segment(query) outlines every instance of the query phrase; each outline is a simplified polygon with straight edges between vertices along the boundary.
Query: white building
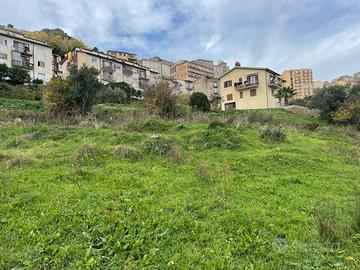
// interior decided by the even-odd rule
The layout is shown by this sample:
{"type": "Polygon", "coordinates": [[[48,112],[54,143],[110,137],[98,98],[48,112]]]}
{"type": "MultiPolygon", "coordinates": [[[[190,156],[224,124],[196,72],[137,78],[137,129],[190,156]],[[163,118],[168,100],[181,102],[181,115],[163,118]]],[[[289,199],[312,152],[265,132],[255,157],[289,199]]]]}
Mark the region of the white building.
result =
{"type": "Polygon", "coordinates": [[[161,78],[170,78],[171,76],[171,67],[175,64],[171,62],[160,58],[158,57],[151,57],[153,58],[142,59],[141,61],[141,65],[146,67],[152,70],[157,72],[161,78]]]}
{"type": "Polygon", "coordinates": [[[10,28],[4,27],[0,27],[0,64],[5,64],[9,67],[18,67],[26,70],[29,74],[31,79],[40,79],[46,82],[50,81],[53,76],[53,66],[52,62],[53,58],[52,53],[52,48],[45,43],[34,39],[28,38],[19,32],[14,31],[10,28]]]}

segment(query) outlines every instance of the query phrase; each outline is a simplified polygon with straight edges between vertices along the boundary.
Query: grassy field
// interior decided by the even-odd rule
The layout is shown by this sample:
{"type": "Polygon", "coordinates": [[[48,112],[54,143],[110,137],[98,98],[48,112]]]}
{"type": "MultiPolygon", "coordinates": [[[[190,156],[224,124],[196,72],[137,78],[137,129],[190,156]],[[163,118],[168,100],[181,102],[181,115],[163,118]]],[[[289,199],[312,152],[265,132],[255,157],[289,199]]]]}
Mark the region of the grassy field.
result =
{"type": "Polygon", "coordinates": [[[360,264],[360,232],[354,225],[358,208],[354,207],[360,176],[360,133],[329,125],[316,119],[293,115],[280,110],[248,112],[198,114],[176,121],[164,121],[149,116],[141,106],[99,105],[94,109],[94,114],[86,120],[71,123],[47,121],[40,103],[0,99],[0,269],[335,269],[358,269],[360,264]],[[261,138],[259,131],[266,124],[286,132],[286,141],[280,142],[261,138]],[[325,233],[321,234],[316,216],[325,220],[325,233]],[[227,123],[209,125],[215,121],[227,123]]]}

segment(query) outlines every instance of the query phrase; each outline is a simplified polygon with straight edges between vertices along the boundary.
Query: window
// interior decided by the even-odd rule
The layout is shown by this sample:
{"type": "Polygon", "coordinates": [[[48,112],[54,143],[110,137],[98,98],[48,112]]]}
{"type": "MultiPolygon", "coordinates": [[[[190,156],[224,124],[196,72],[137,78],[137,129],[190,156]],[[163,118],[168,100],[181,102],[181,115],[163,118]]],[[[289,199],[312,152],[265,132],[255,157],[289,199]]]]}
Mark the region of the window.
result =
{"type": "Polygon", "coordinates": [[[243,99],[243,93],[244,92],[240,91],[240,99],[243,99]]]}
{"type": "Polygon", "coordinates": [[[7,59],[7,54],[4,53],[0,53],[0,59],[7,59]]]}
{"type": "Polygon", "coordinates": [[[256,94],[256,89],[252,89],[251,91],[250,89],[250,94],[251,98],[252,96],[256,96],[257,92],[256,94]]]}
{"type": "Polygon", "coordinates": [[[45,62],[41,61],[38,61],[38,66],[41,67],[45,67],[45,62]]]}
{"type": "Polygon", "coordinates": [[[231,80],[229,81],[225,81],[224,84],[224,88],[231,87],[232,87],[232,81],[231,80]]]}
{"type": "Polygon", "coordinates": [[[250,85],[258,84],[258,76],[256,73],[255,75],[251,75],[247,76],[247,84],[250,85]]]}
{"type": "Polygon", "coordinates": [[[92,58],[92,62],[93,64],[97,63],[97,58],[92,58]]]}
{"type": "Polygon", "coordinates": [[[232,94],[228,94],[227,97],[227,101],[233,100],[233,95],[232,94]]]}
{"type": "Polygon", "coordinates": [[[5,46],[7,46],[7,40],[5,39],[0,39],[0,45],[5,46]]]}

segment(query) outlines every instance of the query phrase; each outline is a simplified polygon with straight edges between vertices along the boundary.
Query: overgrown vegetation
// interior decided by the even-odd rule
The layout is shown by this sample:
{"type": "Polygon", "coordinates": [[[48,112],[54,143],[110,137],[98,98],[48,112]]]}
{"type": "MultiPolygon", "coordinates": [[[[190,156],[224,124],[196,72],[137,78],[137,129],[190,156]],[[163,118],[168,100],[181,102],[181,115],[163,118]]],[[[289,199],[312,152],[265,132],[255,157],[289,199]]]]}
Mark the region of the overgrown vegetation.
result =
{"type": "Polygon", "coordinates": [[[196,111],[170,120],[151,113],[139,103],[94,105],[90,115],[59,119],[42,119],[44,112],[41,101],[0,99],[0,269],[192,269],[358,269],[360,264],[359,231],[359,196],[352,196],[358,184],[360,160],[360,133],[350,128],[331,125],[319,119],[290,114],[280,109],[252,111],[203,113],[196,111]],[[269,130],[286,134],[285,143],[260,138],[258,129],[268,125],[269,130]]]}

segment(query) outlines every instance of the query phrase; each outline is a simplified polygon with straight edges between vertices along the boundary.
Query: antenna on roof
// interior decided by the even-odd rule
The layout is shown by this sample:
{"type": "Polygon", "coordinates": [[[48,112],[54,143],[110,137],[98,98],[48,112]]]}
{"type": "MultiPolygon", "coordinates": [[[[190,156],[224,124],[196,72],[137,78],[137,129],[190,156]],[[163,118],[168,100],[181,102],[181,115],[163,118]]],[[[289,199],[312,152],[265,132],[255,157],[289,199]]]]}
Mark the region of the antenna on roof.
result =
{"type": "Polygon", "coordinates": [[[241,63],[238,61],[235,62],[235,67],[241,67],[241,63]]]}

